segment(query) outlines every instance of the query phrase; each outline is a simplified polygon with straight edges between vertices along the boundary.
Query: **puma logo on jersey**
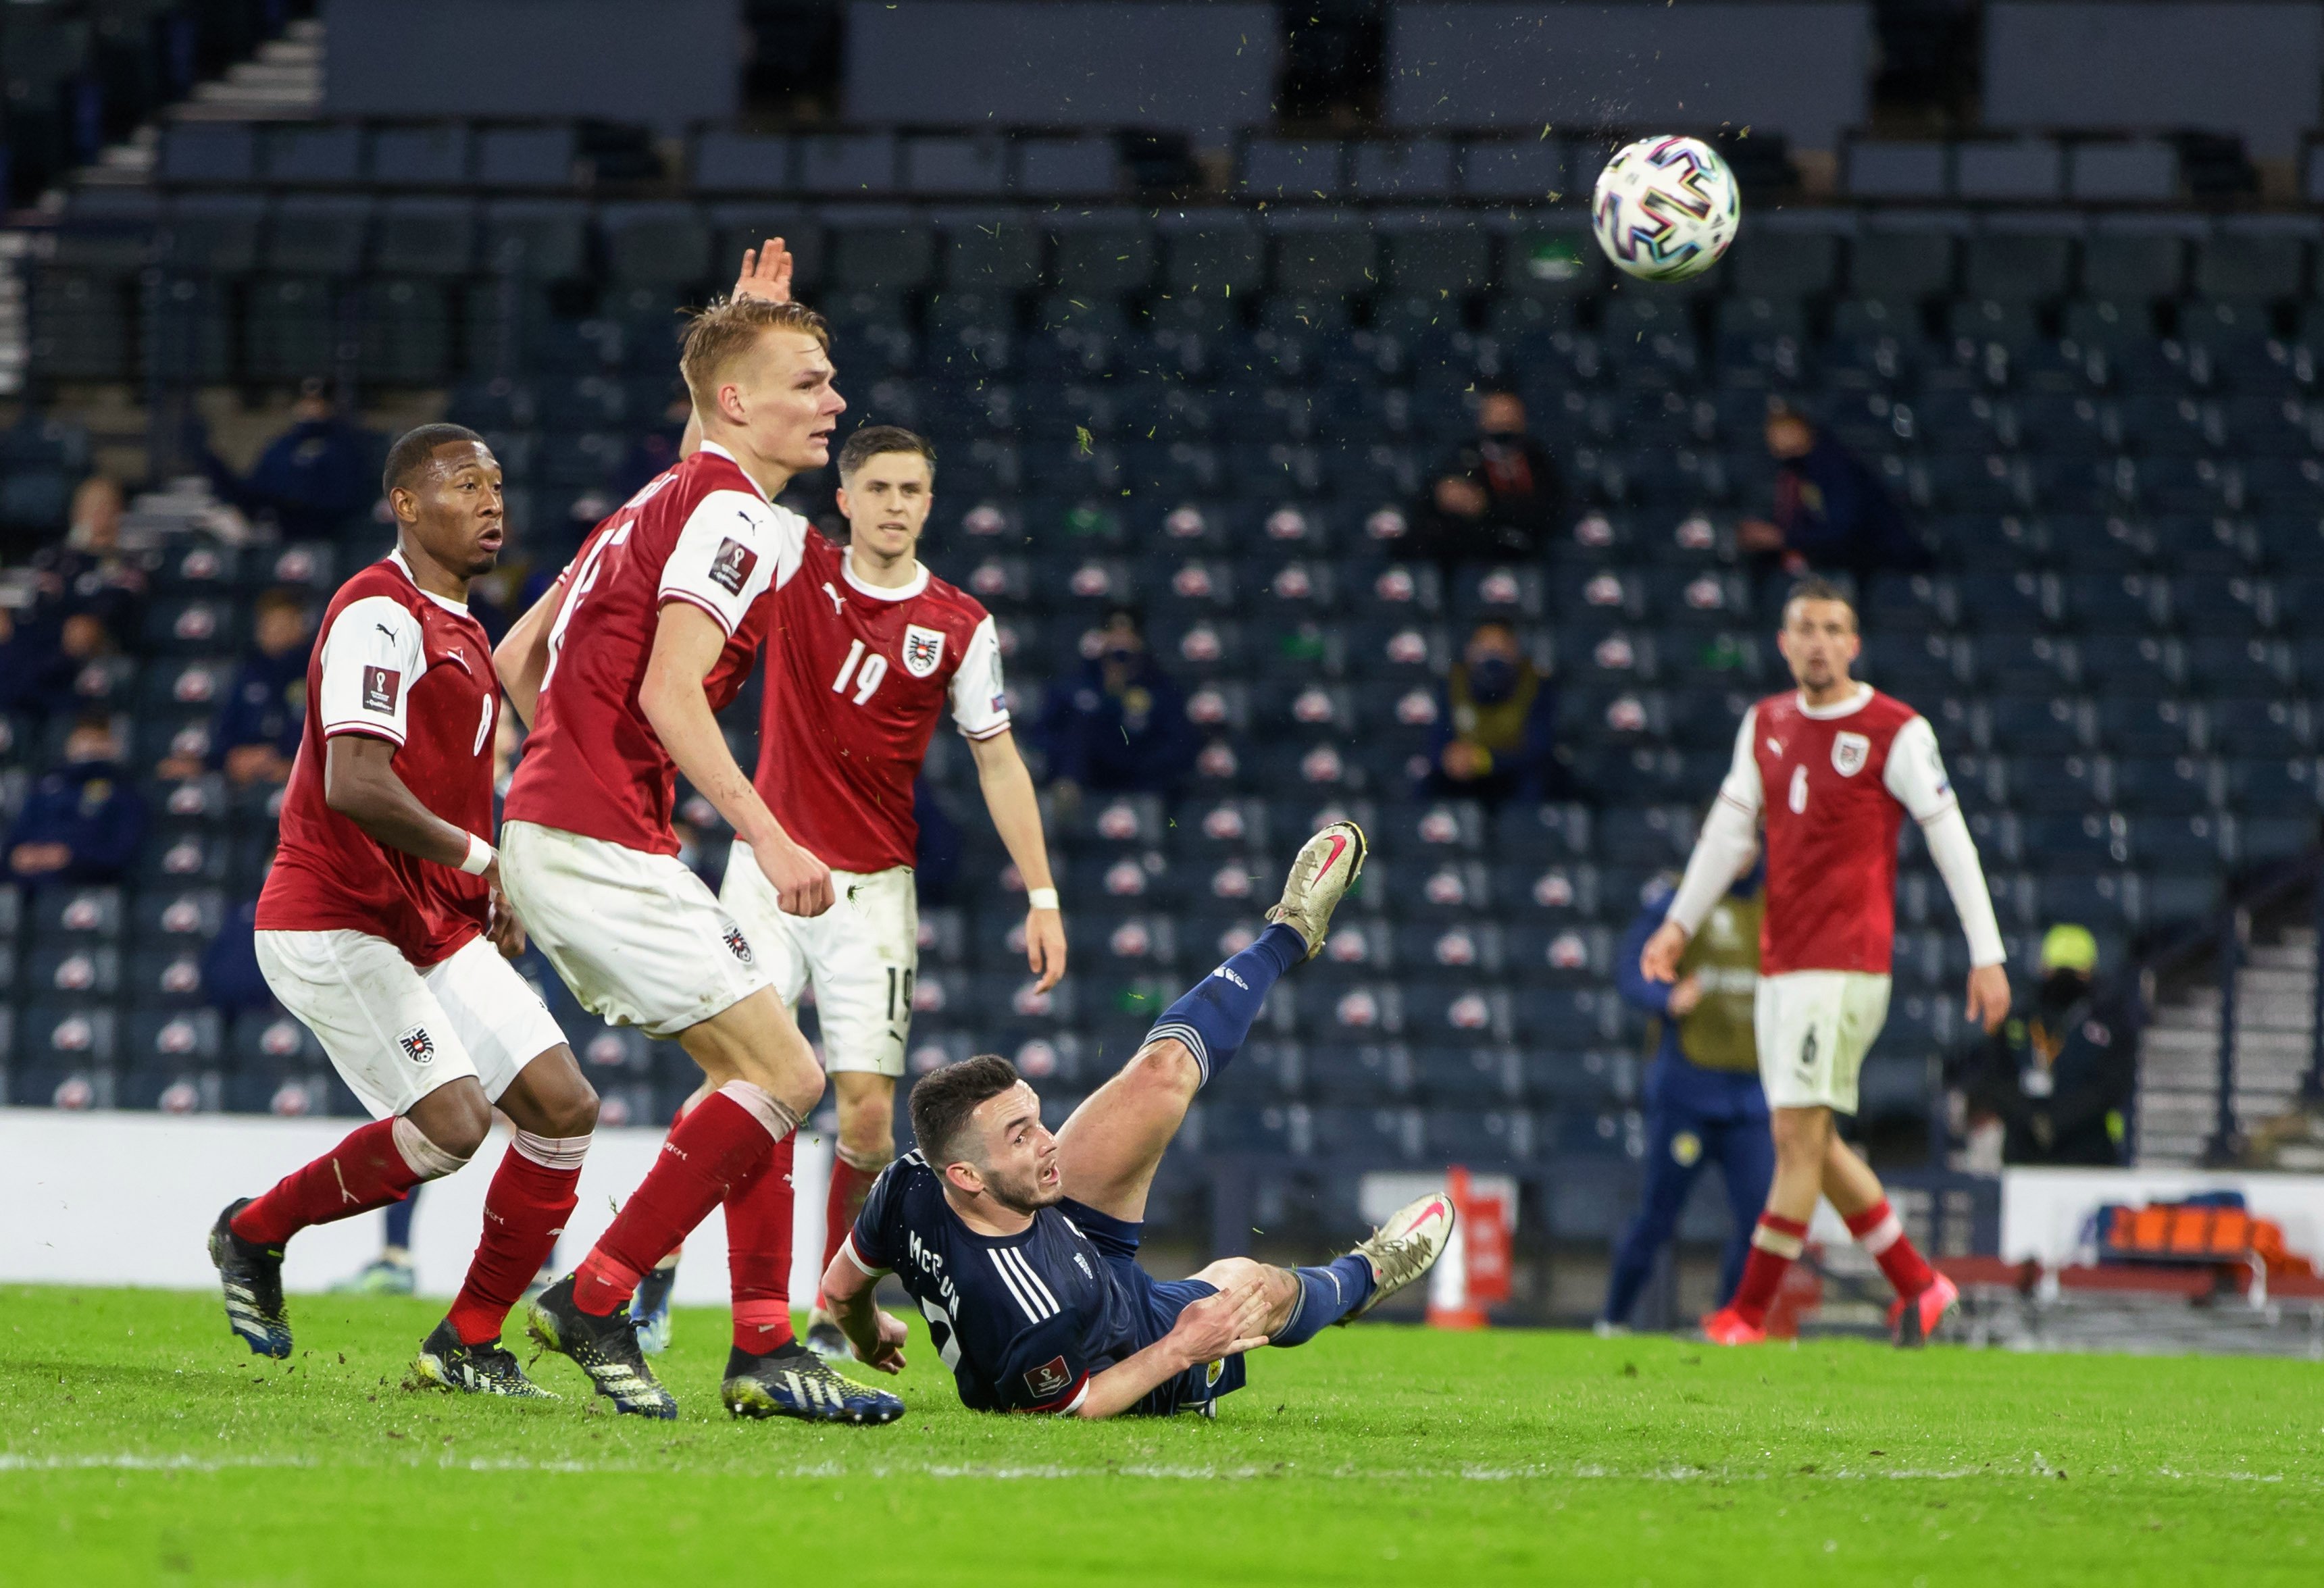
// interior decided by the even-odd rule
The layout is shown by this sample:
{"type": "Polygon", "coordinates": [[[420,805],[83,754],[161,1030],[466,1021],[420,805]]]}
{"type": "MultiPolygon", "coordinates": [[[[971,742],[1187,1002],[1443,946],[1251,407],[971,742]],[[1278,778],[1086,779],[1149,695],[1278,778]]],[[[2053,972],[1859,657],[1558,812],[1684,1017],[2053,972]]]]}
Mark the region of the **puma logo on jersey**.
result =
{"type": "Polygon", "coordinates": [[[1771,757],[1780,759],[1784,750],[1784,744],[1782,740],[1772,736],[1764,740],[1766,748],[1771,757]]]}
{"type": "Polygon", "coordinates": [[[844,611],[844,598],[829,581],[825,581],[821,587],[824,592],[834,602],[835,615],[838,615],[844,611]]]}

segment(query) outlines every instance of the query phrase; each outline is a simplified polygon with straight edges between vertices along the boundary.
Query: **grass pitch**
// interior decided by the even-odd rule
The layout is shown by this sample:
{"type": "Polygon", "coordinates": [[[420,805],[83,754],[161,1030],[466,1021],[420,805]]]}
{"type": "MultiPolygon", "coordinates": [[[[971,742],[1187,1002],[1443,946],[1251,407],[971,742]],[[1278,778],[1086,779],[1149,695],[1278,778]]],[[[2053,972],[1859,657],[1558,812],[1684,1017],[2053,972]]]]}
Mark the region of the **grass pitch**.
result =
{"type": "Polygon", "coordinates": [[[675,1425],[612,1417],[559,1358],[535,1367],[563,1404],[494,1404],[401,1389],[406,1360],[438,1312],[429,1302],[293,1297],[300,1351],[289,1363],[263,1363],[228,1336],[214,1295],[10,1287],[0,1379],[0,1579],[10,1583],[2300,1583],[2324,1581],[2324,1367],[2274,1360],[2014,1355],[1941,1348],[1911,1355],[1850,1342],[1721,1352],[1673,1340],[1515,1332],[1460,1336],[1370,1325],[1253,1359],[1250,1388],[1224,1400],[1218,1419],[1092,1425],[965,1413],[924,1341],[901,1387],[911,1409],[900,1424],[873,1431],[730,1422],[717,1403],[724,1314],[680,1310],[676,1347],[658,1366],[685,1407],[675,1425]]]}

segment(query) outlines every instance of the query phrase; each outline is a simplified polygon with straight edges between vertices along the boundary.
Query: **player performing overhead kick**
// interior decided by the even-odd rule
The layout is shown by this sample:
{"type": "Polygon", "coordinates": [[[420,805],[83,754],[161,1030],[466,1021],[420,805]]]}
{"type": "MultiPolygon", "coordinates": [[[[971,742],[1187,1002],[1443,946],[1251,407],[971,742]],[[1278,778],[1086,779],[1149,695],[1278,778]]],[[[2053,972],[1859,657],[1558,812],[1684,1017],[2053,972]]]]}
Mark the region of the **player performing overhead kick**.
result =
{"type": "MultiPolygon", "coordinates": [[[[722,895],[788,1004],[813,984],[826,1065],[838,1097],[838,1139],[828,1191],[824,1268],[834,1259],[875,1178],[893,1156],[893,1094],[905,1067],[917,961],[914,785],[939,718],[947,711],[970,745],[989,812],[1028,889],[1028,960],[1045,992],[1065,973],[1066,945],[1034,787],[1013,740],[994,621],[973,598],[932,574],[915,555],[933,501],[934,449],[912,431],[876,425],[854,431],[840,453],[838,504],[852,531],[844,550],[810,529],[801,571],[775,598],[755,786],[794,839],[833,867],[834,908],[810,920],[786,914],[742,843],[730,856],[722,895]]],[[[675,1257],[642,1281],[634,1310],[648,1350],[666,1343],[675,1257]]],[[[811,1315],[807,1344],[826,1358],[844,1355],[846,1341],[820,1304],[811,1315]]]]}
{"type": "Polygon", "coordinates": [[[927,1318],[935,1345],[970,1409],[1105,1416],[1214,1410],[1214,1400],[1244,1382],[1243,1353],[1262,1345],[1295,1345],[1366,1311],[1430,1269],[1450,1239],[1455,1214],[1442,1191],[1410,1203],[1351,1253],[1323,1266],[1285,1270],[1236,1256],[1215,1262],[1187,1280],[1156,1281],[1135,1261],[1148,1193],[1157,1167],[1196,1093],[1233,1059],[1273,984],[1322,944],[1333,909],[1363,865],[1366,841],[1352,822],[1326,825],[1301,848],[1267,931],[1170,1005],[1137,1054],[1053,1135],[1040,1122],[1038,1097],[1004,1059],[985,1054],[923,1076],[909,1098],[918,1147],[883,1171],[823,1282],[829,1307],[860,1357],[885,1372],[901,1368],[905,1325],[872,1304],[877,1279],[892,1271],[927,1318]]]}
{"type": "Polygon", "coordinates": [[[533,729],[503,808],[504,885],[558,973],[594,1013],[678,1042],[701,1067],[711,1093],[672,1134],[651,1170],[582,1263],[533,1303],[532,1331],[544,1346],[571,1357],[620,1410],[670,1418],[678,1409],[640,1354],[628,1304],[641,1278],[719,1204],[726,1207],[735,1336],[721,1392],[735,1415],[884,1423],[902,1413],[899,1400],[844,1380],[792,1339],[788,1301],[794,1129],[822,1093],[825,1077],[739,924],[679,859],[670,816],[679,771],[735,830],[784,912],[807,918],[831,907],[829,868],[789,837],[734,761],[714,714],[739,692],[779,591],[799,570],[807,526],[771,500],[797,472],[824,465],[840,399],[821,317],[791,302],[745,297],[713,305],[689,326],[680,362],[705,436],[700,449],[648,485],[595,530],[558,583],[503,639],[498,657],[511,699],[533,729]]]}
{"type": "Polygon", "coordinates": [[[281,807],[279,851],[256,907],[256,957],[272,994],[315,1033],[336,1069],[378,1119],[259,1197],[229,1205],[209,1236],[231,1326],[258,1354],[287,1358],[293,1347],[280,1283],[283,1245],[296,1231],[386,1205],[463,1166],[484,1143],[497,1105],[517,1133],[486,1194],[484,1236],[451,1312],[422,1345],[414,1369],[420,1380],[463,1391],[544,1397],[498,1341],[503,1323],[576,1206],[577,1179],[596,1119],[597,1099],[541,1000],[502,956],[521,952],[522,931],[502,900],[491,832],[497,684],[487,635],[465,605],[470,580],[493,568],[503,540],[502,470],[479,436],[455,425],[428,425],[405,434],[389,453],[383,486],[398,526],[397,549],[347,581],[330,601],[309,665],[305,730],[281,807]]]}
{"type": "Polygon", "coordinates": [[[1832,1114],[1856,1112],[1860,1066],[1885,1020],[1889,997],[1898,827],[1910,812],[1946,885],[1969,946],[1966,1014],[1990,1032],[2008,1013],[2003,945],[1974,843],[1950,787],[1930,723],[1908,706],[1849,676],[1860,647],[1854,609],[1838,587],[1811,578],[1792,592],[1777,641],[1799,688],[1759,702],[1745,714],[1729,770],[1663,923],[1645,943],[1639,967],[1648,980],[1672,982],[1692,934],[1755,855],[1757,827],[1766,823],[1766,899],[1754,1026],[1777,1159],[1774,1179],[1734,1299],[1702,1321],[1712,1342],[1737,1345],[1764,1340],[1766,1314],[1788,1264],[1801,1253],[1819,1192],[1831,1201],[1896,1289],[1889,1320],[1899,1345],[1923,1345],[1959,1299],[1956,1288],[1915,1251],[1869,1167],[1837,1134],[1832,1114]]]}

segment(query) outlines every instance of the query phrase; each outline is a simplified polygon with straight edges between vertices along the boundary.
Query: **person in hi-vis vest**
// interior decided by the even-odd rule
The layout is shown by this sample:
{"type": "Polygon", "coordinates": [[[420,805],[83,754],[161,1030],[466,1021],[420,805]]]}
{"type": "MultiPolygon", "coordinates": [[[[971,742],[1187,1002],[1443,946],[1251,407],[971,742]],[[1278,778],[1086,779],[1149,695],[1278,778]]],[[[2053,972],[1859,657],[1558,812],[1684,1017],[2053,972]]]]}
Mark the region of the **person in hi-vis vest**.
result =
{"type": "Polygon", "coordinates": [[[1733,1220],[1720,1269],[1719,1305],[1734,1292],[1775,1168],[1768,1108],[1760,1083],[1754,1030],[1754,993],[1758,972],[1763,902],[1760,868],[1755,866],[1736,881],[1688,943],[1674,983],[1649,982],[1638,971],[1639,952],[1664,919],[1677,880],[1666,875],[1652,883],[1614,960],[1618,990],[1628,1002],[1655,1018],[1656,1042],[1645,1083],[1647,1126],[1641,1206],[1616,1250],[1600,1327],[1625,1327],[1659,1252],[1672,1239],[1695,1179],[1706,1162],[1720,1164],[1733,1220]]]}

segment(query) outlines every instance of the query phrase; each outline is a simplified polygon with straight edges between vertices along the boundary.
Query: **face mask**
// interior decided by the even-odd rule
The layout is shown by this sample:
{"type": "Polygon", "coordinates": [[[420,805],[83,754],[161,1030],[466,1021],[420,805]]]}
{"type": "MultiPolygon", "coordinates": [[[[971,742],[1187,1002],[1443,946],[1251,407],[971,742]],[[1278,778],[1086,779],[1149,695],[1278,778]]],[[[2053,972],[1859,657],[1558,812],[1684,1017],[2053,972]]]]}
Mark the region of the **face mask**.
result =
{"type": "Polygon", "coordinates": [[[1102,657],[1107,664],[1126,668],[1135,665],[1139,653],[1131,647],[1109,647],[1102,657]]]}
{"type": "Polygon", "coordinates": [[[2053,1008],[2062,1008],[2070,1005],[2086,995],[2089,987],[2089,979],[2079,971],[2060,968],[2050,971],[2043,978],[2040,986],[2039,999],[2044,1005],[2053,1008]]]}
{"type": "Polygon", "coordinates": [[[1479,703],[1491,705],[1504,702],[1514,694],[1518,682],[1518,670],[1516,664],[1505,658],[1495,656],[1473,662],[1468,666],[1468,679],[1471,696],[1479,703]]]}

